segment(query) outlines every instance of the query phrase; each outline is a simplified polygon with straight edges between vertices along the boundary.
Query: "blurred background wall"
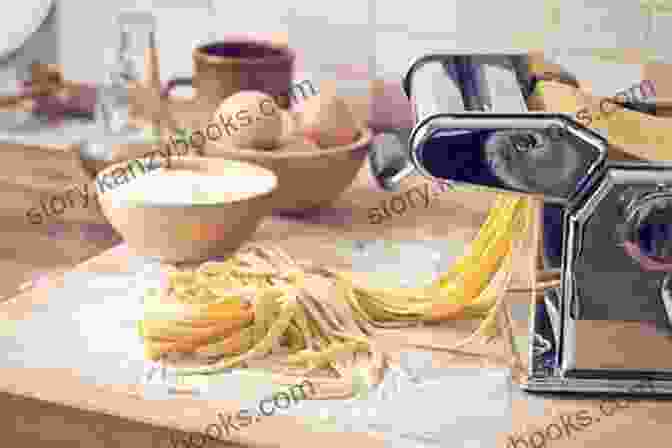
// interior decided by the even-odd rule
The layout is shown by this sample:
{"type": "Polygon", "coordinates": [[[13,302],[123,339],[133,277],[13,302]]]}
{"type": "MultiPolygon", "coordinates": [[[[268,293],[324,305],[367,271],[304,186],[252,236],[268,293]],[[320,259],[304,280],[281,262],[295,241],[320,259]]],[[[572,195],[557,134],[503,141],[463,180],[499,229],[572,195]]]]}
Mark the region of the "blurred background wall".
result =
{"type": "MultiPolygon", "coordinates": [[[[58,0],[59,50],[66,76],[73,79],[96,80],[102,78],[104,50],[116,44],[115,15],[123,9],[151,9],[157,17],[163,80],[175,74],[188,74],[191,70],[190,51],[198,41],[239,33],[249,33],[286,35],[290,44],[304,55],[303,69],[327,75],[343,63],[361,66],[379,75],[396,78],[403,72],[411,58],[426,52],[458,49],[489,50],[535,47],[567,53],[571,50],[577,55],[584,49],[649,48],[655,57],[672,59],[669,41],[672,17],[664,0],[506,0],[415,0],[411,3],[386,0],[291,0],[226,2],[219,0],[58,0]],[[655,6],[654,14],[645,8],[649,2],[655,6]],[[654,27],[651,18],[652,14],[656,15],[654,27]]],[[[601,56],[610,57],[603,49],[601,56]]]]}

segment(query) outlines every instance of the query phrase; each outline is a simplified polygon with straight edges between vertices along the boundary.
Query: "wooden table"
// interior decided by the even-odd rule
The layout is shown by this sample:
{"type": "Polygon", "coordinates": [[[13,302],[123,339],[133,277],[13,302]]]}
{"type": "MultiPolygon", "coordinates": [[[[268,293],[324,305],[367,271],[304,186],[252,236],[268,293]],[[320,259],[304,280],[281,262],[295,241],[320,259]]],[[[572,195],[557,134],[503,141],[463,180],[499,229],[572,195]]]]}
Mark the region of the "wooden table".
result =
{"type": "MultiPolygon", "coordinates": [[[[0,408],[5,412],[0,428],[3,432],[3,445],[61,447],[84,446],[88,448],[121,446],[142,447],[170,446],[170,432],[175,429],[197,433],[211,423],[217,411],[236,411],[239,404],[232,400],[199,400],[180,398],[164,401],[147,401],[139,395],[139,387],[120,384],[93,386],[80,380],[77,365],[69,369],[38,369],[4,368],[0,371],[0,408]]],[[[296,257],[330,265],[347,265],[348,261],[338,254],[338,239],[383,239],[406,240],[443,239],[467,242],[474,236],[488,209],[492,195],[479,192],[438,192],[426,207],[416,203],[401,216],[395,216],[380,224],[369,222],[369,210],[415,187],[424,188],[425,179],[410,178],[399,193],[382,192],[375,187],[367,166],[363,166],[359,176],[348,191],[331,208],[318,215],[300,220],[276,217],[265,220],[255,235],[255,240],[277,244],[296,257]]],[[[646,427],[646,437],[665,440],[672,417],[669,403],[642,401],[586,429],[575,430],[567,439],[557,443],[612,447],[629,446],[640,443],[641,431],[646,427]]],[[[336,433],[326,435],[311,432],[297,420],[287,417],[276,417],[266,419],[236,434],[234,441],[247,446],[269,447],[290,446],[297,448],[319,446],[384,446],[383,442],[373,435],[336,433]]],[[[530,434],[551,424],[561,425],[565,417],[585,409],[595,415],[600,402],[553,397],[540,402],[524,398],[513,399],[513,425],[510,433],[501,433],[500,446],[512,446],[509,435],[530,434]]],[[[474,322],[459,322],[430,327],[383,331],[379,337],[382,348],[388,351],[396,362],[401,351],[409,348],[409,341],[418,344],[448,345],[469,334],[474,327],[474,322]]],[[[0,305],[0,320],[30,319],[35,307],[50,300],[49,293],[64,281],[57,277],[0,305]]],[[[506,366],[507,346],[500,341],[488,346],[474,346],[485,358],[456,357],[450,353],[435,351],[435,367],[506,366]]],[[[75,272],[119,272],[128,260],[129,250],[121,244],[77,266],[75,272]]],[[[528,286],[527,266],[518,265],[513,287],[528,286]]],[[[526,306],[530,300],[529,294],[510,294],[509,303],[526,306]]],[[[515,321],[514,334],[522,336],[527,335],[527,322],[515,321]]],[[[210,446],[226,446],[217,442],[210,446]]]]}
{"type": "Polygon", "coordinates": [[[68,269],[119,242],[118,236],[108,231],[109,238],[87,238],[86,229],[92,225],[103,230],[107,224],[98,208],[95,200],[91,200],[87,207],[80,206],[69,208],[59,216],[52,216],[40,224],[31,224],[26,214],[32,207],[40,208],[43,201],[48,201],[54,196],[72,187],[90,181],[78,163],[78,149],[74,146],[39,146],[10,143],[0,143],[2,162],[0,166],[0,220],[2,228],[0,235],[0,267],[3,273],[0,279],[0,298],[12,294],[20,284],[48,271],[68,269]]]}
{"type": "MultiPolygon", "coordinates": [[[[0,426],[8,443],[32,446],[65,447],[77,442],[86,447],[136,446],[141,447],[169,446],[172,428],[194,433],[202,431],[212,420],[218,411],[235,411],[238,404],[232,401],[180,398],[164,401],[151,401],[140,398],[138,387],[120,384],[94,386],[79,380],[77,366],[70,369],[3,369],[0,378],[0,408],[6,412],[0,426]]],[[[427,208],[419,206],[382,224],[371,224],[367,210],[393,198],[395,194],[379,191],[374,186],[366,165],[357,180],[332,209],[310,219],[298,220],[275,217],[266,220],[255,235],[255,240],[276,243],[297,257],[331,265],[343,265],[348,262],[338,252],[338,239],[435,239],[470,240],[484,217],[493,195],[479,192],[448,192],[436,195],[427,208]]],[[[305,447],[353,444],[371,447],[384,445],[381,440],[366,434],[313,434],[298,421],[288,417],[273,417],[237,433],[235,442],[258,447],[286,446],[305,447]]],[[[663,435],[672,417],[666,404],[641,403],[612,417],[589,433],[573,436],[582,441],[602,439],[602,446],[625,446],[624,440],[634,443],[634,432],[625,425],[636,421],[657,423],[647,426],[647,433],[663,435]]],[[[396,360],[402,350],[413,350],[408,343],[446,345],[468,335],[474,323],[460,322],[431,327],[384,331],[380,338],[381,346],[396,360]]],[[[517,398],[514,402],[514,432],[523,433],[558,418],[559,413],[576,411],[583,408],[596,409],[599,403],[567,401],[557,398],[544,400],[542,415],[537,414],[528,400],[517,398]]],[[[489,366],[505,367],[508,349],[501,341],[489,346],[474,346],[473,350],[488,355],[483,359],[456,357],[449,353],[435,352],[434,365],[445,368],[489,366]]],[[[0,306],[0,319],[30,319],[33,307],[50,300],[48,292],[63,282],[57,278],[48,284],[27,292],[0,306]]],[[[74,270],[81,272],[120,272],[129,257],[128,247],[121,245],[87,261],[74,270]]],[[[529,293],[509,296],[510,303],[526,305],[530,301],[529,293]]],[[[527,335],[527,322],[516,320],[514,331],[516,335],[527,335]]],[[[527,286],[524,268],[515,274],[514,286],[527,286]]],[[[424,185],[424,179],[409,179],[409,183],[396,196],[411,188],[424,185]]],[[[508,434],[502,434],[501,446],[505,446],[508,434]]]]}
{"type": "MultiPolygon", "coordinates": [[[[64,438],[87,441],[81,446],[111,446],[110,438],[122,438],[126,446],[153,446],[168,443],[169,430],[160,428],[177,428],[197,432],[206,426],[215,414],[213,410],[236,409],[235,403],[208,402],[185,399],[156,402],[142,400],[134,387],[119,385],[97,388],[77,380],[77,367],[72,370],[58,370],[3,369],[0,379],[1,400],[0,409],[7,409],[6,416],[1,426],[8,440],[45,446],[61,446],[58,441],[64,438]],[[95,441],[89,422],[103,425],[105,434],[102,440],[95,441]],[[187,417],[187,408],[194,410],[199,417],[187,417]]],[[[396,194],[381,191],[376,188],[365,164],[353,185],[331,209],[311,218],[300,220],[276,217],[265,220],[255,236],[255,240],[277,244],[299,259],[308,259],[329,265],[343,265],[347,263],[338,247],[340,239],[393,239],[400,240],[445,239],[469,241],[482,221],[492,195],[484,193],[437,193],[427,207],[418,203],[403,216],[396,216],[385,223],[371,224],[368,211],[416,186],[424,188],[425,179],[410,179],[405,189],[396,194]]],[[[277,417],[261,423],[253,431],[241,432],[239,441],[254,446],[281,446],[289,440],[301,446],[312,446],[322,439],[287,417],[277,417]]],[[[434,328],[387,332],[383,341],[395,358],[403,347],[402,340],[411,339],[418,343],[448,343],[461,336],[466,336],[473,323],[462,323],[434,328]]],[[[29,319],[33,306],[49,299],[49,291],[62,281],[57,278],[48,285],[41,286],[0,305],[0,319],[29,319]]],[[[75,271],[118,272],[124,267],[128,256],[128,248],[122,244],[76,267],[75,271]]],[[[352,434],[329,435],[330,444],[365,441],[368,436],[352,434]]],[[[457,360],[447,353],[436,357],[446,366],[481,365],[472,359],[457,360]]],[[[505,349],[501,343],[479,349],[496,357],[490,361],[497,365],[505,366],[495,355],[505,349]]],[[[525,304],[529,297],[525,294],[519,294],[518,301],[525,304]]],[[[519,334],[526,334],[526,328],[523,323],[518,329],[519,334]]],[[[516,284],[525,284],[521,274],[516,284]]]]}

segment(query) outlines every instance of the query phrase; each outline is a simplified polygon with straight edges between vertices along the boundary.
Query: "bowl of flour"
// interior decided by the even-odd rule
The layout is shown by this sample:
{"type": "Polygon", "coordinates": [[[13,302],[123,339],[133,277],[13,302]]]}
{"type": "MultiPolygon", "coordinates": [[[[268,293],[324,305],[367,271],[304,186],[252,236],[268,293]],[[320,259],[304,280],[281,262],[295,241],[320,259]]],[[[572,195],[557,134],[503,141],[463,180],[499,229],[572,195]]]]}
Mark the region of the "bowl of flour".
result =
{"type": "Polygon", "coordinates": [[[111,224],[122,236],[130,248],[139,255],[157,258],[166,263],[197,262],[214,257],[225,257],[231,255],[254,234],[262,218],[271,214],[273,208],[268,198],[277,186],[277,176],[270,170],[250,163],[219,158],[185,157],[171,159],[135,159],[114,164],[101,171],[96,177],[96,187],[102,211],[111,224]]]}

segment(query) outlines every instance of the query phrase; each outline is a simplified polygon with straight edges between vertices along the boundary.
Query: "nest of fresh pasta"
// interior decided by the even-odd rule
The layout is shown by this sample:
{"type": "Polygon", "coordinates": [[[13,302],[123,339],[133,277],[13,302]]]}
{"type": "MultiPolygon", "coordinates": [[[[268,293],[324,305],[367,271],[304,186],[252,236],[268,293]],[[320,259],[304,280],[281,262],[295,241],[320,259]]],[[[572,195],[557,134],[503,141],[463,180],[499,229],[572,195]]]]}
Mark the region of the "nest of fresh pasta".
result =
{"type": "MultiPolygon", "coordinates": [[[[326,275],[304,269],[280,250],[248,246],[226,261],[208,262],[192,267],[166,266],[164,286],[158,291],[149,291],[146,296],[141,330],[147,358],[173,365],[181,375],[210,374],[236,367],[264,367],[296,383],[296,377],[316,375],[326,378],[350,377],[347,372],[355,368],[363,368],[374,383],[384,369],[384,356],[353,317],[346,303],[328,299],[334,294],[335,283],[328,281],[326,275]]],[[[326,395],[348,396],[352,391],[333,392],[326,395]]]]}
{"type": "MultiPolygon", "coordinates": [[[[380,381],[387,365],[387,356],[378,348],[374,337],[378,328],[407,327],[426,322],[440,322],[461,319],[480,319],[481,323],[473,335],[448,350],[459,349],[481,335],[491,340],[501,333],[503,297],[508,285],[514,260],[520,256],[531,208],[523,200],[500,198],[495,211],[497,219],[489,219],[466,254],[432,286],[423,288],[375,288],[359,282],[349,273],[297,261],[278,248],[249,245],[224,261],[209,261],[196,266],[165,266],[165,280],[160,290],[147,291],[144,302],[144,316],[140,323],[140,331],[144,341],[146,358],[172,365],[181,376],[214,374],[234,368],[263,367],[274,373],[279,383],[292,384],[308,378],[321,389],[313,398],[349,397],[353,394],[354,369],[373,385],[380,381]],[[316,384],[314,377],[322,377],[316,384]]],[[[511,341],[510,323],[504,323],[511,341]]]]}

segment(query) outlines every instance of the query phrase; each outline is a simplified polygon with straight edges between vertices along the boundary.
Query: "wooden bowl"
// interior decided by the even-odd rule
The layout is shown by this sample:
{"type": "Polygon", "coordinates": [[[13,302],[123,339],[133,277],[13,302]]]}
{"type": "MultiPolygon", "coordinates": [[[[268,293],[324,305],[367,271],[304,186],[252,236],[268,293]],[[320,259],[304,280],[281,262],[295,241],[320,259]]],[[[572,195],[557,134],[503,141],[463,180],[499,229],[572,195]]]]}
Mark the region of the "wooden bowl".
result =
{"type": "Polygon", "coordinates": [[[270,194],[275,213],[296,213],[327,206],[341,195],[351,184],[363,165],[373,139],[373,132],[367,128],[360,130],[359,138],[351,144],[323,149],[317,148],[306,150],[308,144],[297,138],[285,143],[281,149],[270,151],[234,147],[222,140],[208,141],[203,150],[206,157],[224,157],[228,159],[250,162],[264,167],[274,172],[278,178],[278,188],[270,194]],[[291,145],[303,146],[296,148],[291,145]]]}
{"type": "Polygon", "coordinates": [[[270,170],[248,163],[224,159],[185,156],[171,159],[154,159],[152,169],[144,170],[140,163],[147,163],[148,159],[135,159],[115,164],[103,169],[96,177],[96,187],[102,211],[111,224],[123,237],[131,249],[142,256],[157,257],[162,261],[171,263],[188,262],[198,262],[215,257],[228,257],[253,235],[263,217],[271,214],[270,193],[277,187],[277,178],[270,170]],[[190,179],[179,175],[185,171],[216,178],[216,188],[221,184],[223,190],[214,190],[212,186],[213,178],[205,179],[196,185],[205,185],[206,180],[211,186],[208,192],[214,191],[219,197],[199,200],[189,196],[190,179]],[[183,187],[185,194],[150,195],[148,190],[143,191],[143,178],[147,176],[164,176],[160,189],[164,190],[168,186],[176,192],[183,187]],[[116,188],[132,188],[130,182],[138,182],[138,186],[133,189],[133,198],[117,192],[116,188]],[[247,185],[244,193],[234,192],[242,183],[247,185]]]}

